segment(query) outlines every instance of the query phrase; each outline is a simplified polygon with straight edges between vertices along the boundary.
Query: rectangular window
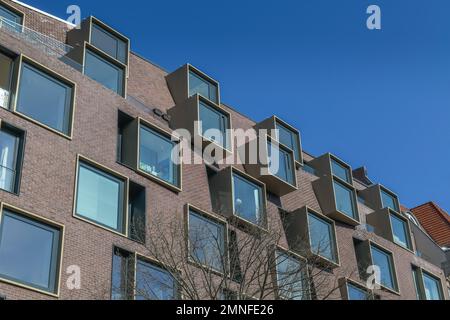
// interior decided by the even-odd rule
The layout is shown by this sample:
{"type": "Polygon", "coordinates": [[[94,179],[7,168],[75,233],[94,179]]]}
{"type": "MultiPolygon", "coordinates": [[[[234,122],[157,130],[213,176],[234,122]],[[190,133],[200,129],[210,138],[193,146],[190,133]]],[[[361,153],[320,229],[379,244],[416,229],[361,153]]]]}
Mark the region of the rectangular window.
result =
{"type": "Polygon", "coordinates": [[[118,248],[114,248],[113,258],[112,265],[112,277],[111,300],[128,300],[132,298],[133,284],[132,280],[134,276],[134,255],[131,253],[124,250],[118,248]]]}
{"type": "Polygon", "coordinates": [[[290,129],[284,125],[278,122],[276,122],[276,129],[278,129],[278,139],[280,143],[293,150],[294,152],[294,156],[296,161],[300,162],[302,158],[301,155],[301,150],[299,149],[300,143],[300,138],[298,133],[290,129]]]}
{"type": "Polygon", "coordinates": [[[299,260],[291,256],[277,250],[276,255],[276,265],[277,277],[278,293],[280,298],[288,300],[303,300],[308,298],[308,291],[306,283],[307,283],[306,268],[305,264],[299,260]]]}
{"type": "MultiPolygon", "coordinates": [[[[9,109],[10,104],[11,90],[12,81],[13,67],[14,64],[13,59],[6,55],[0,53],[0,107],[2,108],[9,109]]],[[[1,6],[0,9],[1,11],[1,6]]]]}
{"type": "Polygon", "coordinates": [[[333,185],[335,196],[336,206],[337,210],[354,219],[357,219],[354,191],[341,183],[333,179],[333,185]]]}
{"type": "Polygon", "coordinates": [[[0,276],[6,280],[12,281],[44,291],[54,294],[58,291],[59,263],[60,259],[61,241],[62,236],[60,228],[48,225],[44,223],[8,210],[3,210],[1,215],[0,236],[0,276]]]}
{"type": "Polygon", "coordinates": [[[379,267],[381,272],[380,277],[380,284],[392,290],[397,291],[397,287],[393,262],[392,254],[389,253],[371,244],[370,249],[371,249],[372,261],[375,266],[379,267]]]}
{"type": "Polygon", "coordinates": [[[265,213],[263,199],[263,188],[259,186],[238,174],[234,173],[233,175],[234,207],[234,214],[246,220],[255,224],[260,225],[265,223],[265,213]]]}
{"type": "Polygon", "coordinates": [[[218,102],[218,86],[209,81],[205,79],[193,71],[189,71],[189,96],[194,96],[192,95],[198,94],[211,101],[217,104],[218,102]]]}
{"type": "Polygon", "coordinates": [[[23,17],[17,13],[5,7],[0,4],[0,17],[2,18],[7,20],[13,22],[13,23],[18,25],[22,25],[23,17]]]}
{"type": "Polygon", "coordinates": [[[383,190],[381,190],[381,196],[383,208],[389,208],[397,212],[400,212],[400,210],[399,210],[396,197],[395,197],[389,193],[383,190]]]}
{"type": "Polygon", "coordinates": [[[367,291],[357,286],[347,282],[347,288],[348,296],[348,300],[371,300],[370,297],[370,296],[367,291]]]}
{"type": "Polygon", "coordinates": [[[423,278],[423,284],[425,292],[425,296],[426,300],[442,300],[443,298],[441,290],[441,285],[440,280],[429,274],[425,272],[422,272],[423,278]]]}
{"type": "Polygon", "coordinates": [[[53,129],[66,135],[70,135],[71,131],[71,127],[73,103],[73,85],[70,85],[50,75],[25,62],[21,66],[20,82],[16,110],[21,113],[53,129]]]}
{"type": "Polygon", "coordinates": [[[212,107],[211,107],[204,103],[200,102],[199,107],[199,121],[201,121],[201,127],[202,129],[201,134],[203,137],[216,143],[220,146],[228,150],[230,142],[227,138],[227,131],[230,127],[230,123],[228,115],[227,115],[212,107]]]}
{"type": "Polygon", "coordinates": [[[0,189],[2,189],[12,193],[18,193],[18,189],[20,173],[22,163],[21,162],[23,147],[24,133],[14,129],[2,123],[0,130],[0,189]]]}
{"type": "Polygon", "coordinates": [[[113,91],[122,96],[124,96],[124,68],[117,65],[111,62],[90,50],[87,49],[85,55],[85,62],[84,71],[85,75],[98,82],[107,88],[113,91]]]}
{"type": "Polygon", "coordinates": [[[337,262],[337,250],[335,237],[333,225],[329,222],[311,213],[308,213],[309,235],[310,239],[310,243],[311,249],[313,253],[325,258],[330,261],[337,262]]]}
{"type": "Polygon", "coordinates": [[[136,267],[136,291],[135,300],[173,300],[177,299],[177,288],[175,279],[169,272],[151,263],[138,259],[136,267]]]}
{"type": "Polygon", "coordinates": [[[75,213],[78,216],[98,224],[107,228],[121,233],[125,232],[124,227],[125,223],[124,200],[125,181],[110,174],[102,171],[80,161],[78,170],[77,193],[75,213]]]}
{"type": "Polygon", "coordinates": [[[226,259],[225,238],[225,226],[201,215],[191,210],[190,209],[188,222],[189,228],[189,243],[190,257],[195,262],[220,272],[225,272],[226,259]]]}
{"type": "Polygon", "coordinates": [[[268,149],[269,169],[270,173],[276,176],[282,180],[292,185],[295,185],[295,169],[292,164],[293,164],[292,154],[270,142],[268,142],[268,149]],[[278,154],[278,159],[273,159],[272,157],[278,154]],[[275,162],[278,162],[278,166],[277,166],[275,162]]]}
{"type": "Polygon", "coordinates": [[[109,55],[124,64],[127,64],[127,56],[128,46],[126,42],[100,26],[94,23],[92,24],[91,39],[91,44],[109,55]]]}
{"type": "Polygon", "coordinates": [[[173,151],[177,144],[176,142],[152,129],[141,125],[140,130],[140,169],[145,172],[175,186],[179,186],[179,167],[172,158],[173,151]]]}
{"type": "Polygon", "coordinates": [[[348,168],[344,166],[340,163],[333,159],[331,159],[331,163],[332,173],[333,175],[350,184],[352,184],[350,171],[348,168]]]}
{"type": "Polygon", "coordinates": [[[403,247],[412,250],[411,241],[409,233],[409,230],[407,221],[401,218],[394,214],[390,213],[390,218],[393,236],[394,242],[403,247]]]}

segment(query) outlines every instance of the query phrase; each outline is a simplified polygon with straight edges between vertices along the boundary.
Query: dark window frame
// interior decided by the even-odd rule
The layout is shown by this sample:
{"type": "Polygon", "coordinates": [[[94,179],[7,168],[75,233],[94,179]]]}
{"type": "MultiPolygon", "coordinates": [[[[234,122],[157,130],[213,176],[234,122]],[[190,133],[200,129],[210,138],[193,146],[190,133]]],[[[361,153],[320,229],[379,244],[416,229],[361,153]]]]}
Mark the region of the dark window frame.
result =
{"type": "Polygon", "coordinates": [[[2,191],[10,193],[16,195],[20,195],[20,190],[24,160],[26,139],[26,131],[17,128],[5,122],[0,120],[0,131],[5,131],[10,134],[15,136],[19,140],[17,148],[15,163],[15,175],[14,186],[13,190],[9,190],[1,189],[2,191]]]}

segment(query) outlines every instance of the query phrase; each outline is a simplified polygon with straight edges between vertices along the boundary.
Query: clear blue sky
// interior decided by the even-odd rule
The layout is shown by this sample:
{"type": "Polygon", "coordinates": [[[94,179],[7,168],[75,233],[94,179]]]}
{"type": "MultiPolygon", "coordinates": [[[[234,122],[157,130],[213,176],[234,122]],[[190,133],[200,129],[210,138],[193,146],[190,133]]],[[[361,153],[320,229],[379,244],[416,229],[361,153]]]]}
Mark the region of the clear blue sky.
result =
{"type": "Polygon", "coordinates": [[[365,164],[372,180],[383,184],[397,193],[404,204],[411,207],[432,200],[448,211],[450,207],[450,24],[449,18],[450,4],[449,0],[347,0],[239,1],[235,0],[149,1],[128,0],[124,6],[115,1],[97,0],[23,0],[27,3],[64,18],[67,4],[79,4],[83,17],[93,14],[132,38],[132,49],[170,71],[189,61],[221,82],[222,101],[235,107],[255,120],[262,120],[274,113],[299,128],[302,132],[304,149],[316,156],[331,151],[356,168],[365,164]],[[371,4],[378,4],[382,10],[382,31],[369,31],[366,27],[366,8],[371,4]]]}

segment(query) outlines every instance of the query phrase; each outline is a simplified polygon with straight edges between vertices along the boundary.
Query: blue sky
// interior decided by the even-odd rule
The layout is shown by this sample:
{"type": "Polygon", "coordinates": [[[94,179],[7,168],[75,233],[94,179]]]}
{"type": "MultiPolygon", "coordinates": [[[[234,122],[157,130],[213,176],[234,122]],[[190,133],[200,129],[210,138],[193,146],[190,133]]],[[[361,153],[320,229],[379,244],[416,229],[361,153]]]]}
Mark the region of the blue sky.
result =
{"type": "Polygon", "coordinates": [[[125,6],[104,0],[24,0],[29,4],[61,17],[67,17],[65,12],[68,5],[77,3],[81,8],[83,17],[93,14],[132,38],[132,50],[171,71],[188,61],[220,81],[223,101],[258,121],[275,113],[302,131],[304,149],[314,155],[332,152],[356,168],[365,164],[372,180],[381,183],[396,192],[406,206],[412,207],[431,200],[436,202],[448,211],[450,207],[450,25],[448,18],[450,4],[449,0],[346,0],[244,1],[231,0],[223,1],[200,0],[184,1],[145,1],[129,0],[125,6]],[[382,31],[369,31],[366,27],[366,8],[372,4],[380,5],[382,12],[382,31]]]}

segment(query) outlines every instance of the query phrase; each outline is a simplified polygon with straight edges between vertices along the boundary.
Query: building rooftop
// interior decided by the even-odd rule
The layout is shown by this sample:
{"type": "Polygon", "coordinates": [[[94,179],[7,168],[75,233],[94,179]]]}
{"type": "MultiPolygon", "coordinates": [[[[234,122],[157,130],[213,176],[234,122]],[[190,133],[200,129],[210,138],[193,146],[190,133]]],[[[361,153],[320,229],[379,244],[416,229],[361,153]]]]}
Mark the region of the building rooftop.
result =
{"type": "Polygon", "coordinates": [[[433,202],[429,202],[415,208],[411,210],[420,222],[422,226],[433,239],[442,247],[450,247],[450,217],[447,212],[446,212],[436,204],[433,202]]]}

